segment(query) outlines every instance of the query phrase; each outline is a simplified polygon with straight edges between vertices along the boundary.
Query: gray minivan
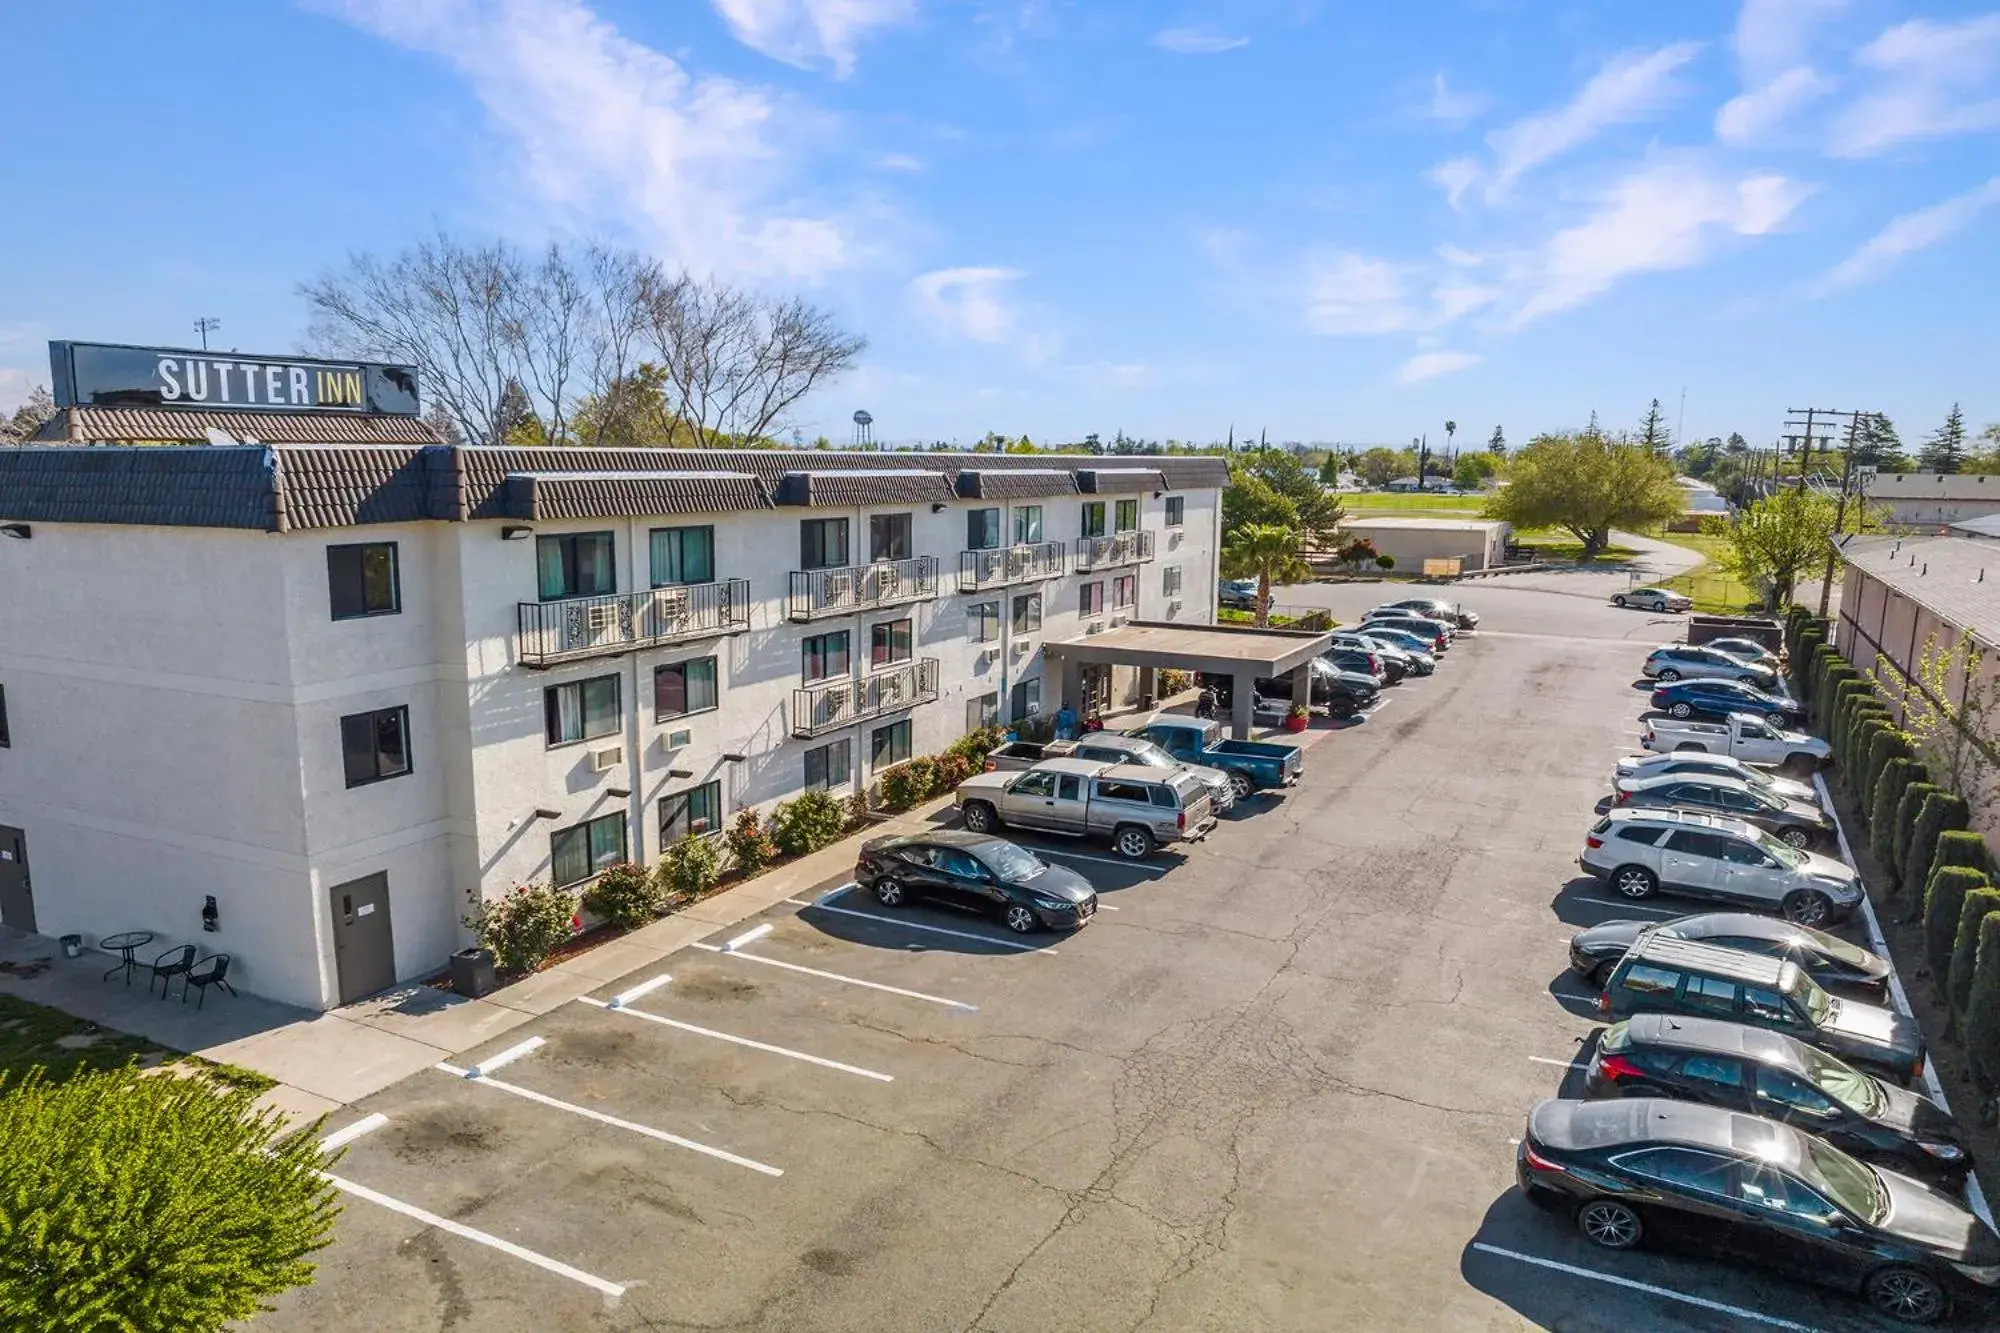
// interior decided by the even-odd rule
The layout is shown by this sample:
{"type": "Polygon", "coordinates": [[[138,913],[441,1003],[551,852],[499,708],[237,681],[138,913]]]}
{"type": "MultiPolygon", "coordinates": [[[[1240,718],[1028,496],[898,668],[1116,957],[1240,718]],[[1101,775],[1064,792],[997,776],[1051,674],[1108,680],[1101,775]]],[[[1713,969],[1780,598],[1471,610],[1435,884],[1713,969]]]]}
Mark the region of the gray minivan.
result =
{"type": "Polygon", "coordinates": [[[1106,837],[1120,856],[1135,860],[1149,856],[1160,843],[1203,840],[1216,824],[1206,786],[1186,769],[1166,770],[1059,757],[1019,773],[991,772],[972,775],[961,783],[954,796],[968,830],[991,833],[1003,825],[1075,837],[1106,837]]]}

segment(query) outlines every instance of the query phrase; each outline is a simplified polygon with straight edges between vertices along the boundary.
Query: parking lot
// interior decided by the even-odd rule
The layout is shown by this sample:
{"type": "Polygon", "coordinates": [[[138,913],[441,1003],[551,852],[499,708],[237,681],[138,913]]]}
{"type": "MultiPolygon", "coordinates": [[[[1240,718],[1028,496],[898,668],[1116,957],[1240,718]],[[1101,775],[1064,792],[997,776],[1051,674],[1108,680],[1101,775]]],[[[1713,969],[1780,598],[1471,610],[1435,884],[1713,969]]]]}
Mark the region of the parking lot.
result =
{"type": "Polygon", "coordinates": [[[1128,866],[1099,846],[1019,839],[1093,879],[1106,909],[1075,935],[1012,938],[997,924],[919,906],[889,912],[838,879],[464,1057],[345,1110],[330,1128],[354,1134],[334,1174],[351,1193],[317,1281],[261,1321],[276,1329],[812,1329],[816,1330],[1397,1329],[1858,1329],[1879,1327],[1857,1305],[1798,1285],[1666,1256],[1598,1252],[1513,1189],[1514,1145],[1529,1107],[1558,1091],[1591,1032],[1590,993],[1564,969],[1567,935],[1604,919],[1677,910],[1612,903],[1573,864],[1614,755],[1632,749],[1637,659],[1677,627],[1576,599],[1473,585],[1466,605],[1500,610],[1424,678],[1393,688],[1378,712],[1316,741],[1300,788],[1239,804],[1208,842],[1128,866]]]}

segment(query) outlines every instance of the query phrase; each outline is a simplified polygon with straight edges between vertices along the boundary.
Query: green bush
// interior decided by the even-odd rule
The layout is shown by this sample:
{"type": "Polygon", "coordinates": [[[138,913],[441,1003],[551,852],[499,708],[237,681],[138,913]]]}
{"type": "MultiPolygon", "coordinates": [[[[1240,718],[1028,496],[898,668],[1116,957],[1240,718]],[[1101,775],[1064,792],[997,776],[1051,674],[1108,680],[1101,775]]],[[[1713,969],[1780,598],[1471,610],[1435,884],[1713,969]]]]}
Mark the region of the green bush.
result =
{"type": "Polygon", "coordinates": [[[1934,874],[1926,887],[1923,920],[1925,957],[1939,990],[1943,992],[1951,964],[1956,932],[1959,925],[1966,896],[1974,890],[1991,887],[1990,882],[1979,872],[1962,867],[1944,867],[1934,874]]]}
{"type": "Polygon", "coordinates": [[[2000,1088],[2000,914],[1989,914],[1981,924],[1976,949],[1976,961],[1968,996],[1963,1027],[1966,1047],[1975,1080],[1989,1095],[2000,1088]]]}
{"type": "Polygon", "coordinates": [[[1944,978],[1943,988],[1955,1021],[1962,1024],[1966,1014],[1977,962],[1977,948],[1983,922],[1989,915],[2000,913],[2000,890],[1989,886],[1970,889],[1964,896],[1952,946],[1948,973],[1944,978]]]}
{"type": "Polygon", "coordinates": [[[788,856],[806,855],[838,839],[845,830],[848,820],[847,804],[840,798],[827,791],[809,791],[777,806],[772,815],[771,828],[773,839],[780,850],[788,856]]]}
{"type": "Polygon", "coordinates": [[[1875,756],[1876,742],[1891,726],[1886,717],[1870,712],[1859,719],[1850,734],[1851,761],[1844,769],[1844,775],[1855,794],[1872,793],[1870,778],[1870,765],[1875,756]]]}
{"type": "MultiPolygon", "coordinates": [[[[951,743],[944,751],[944,756],[958,756],[966,761],[969,773],[981,771],[990,752],[1004,742],[1004,730],[997,725],[977,729],[951,743]]],[[[1160,689],[1163,695],[1180,692],[1188,686],[1184,683],[1170,690],[1165,679],[1171,673],[1170,669],[1161,673],[1160,689]]],[[[1184,680],[1192,680],[1187,672],[1180,672],[1184,680]]]]}
{"type": "Polygon", "coordinates": [[[1865,690],[1865,683],[1853,669],[1842,664],[1827,674],[1821,705],[1816,710],[1820,733],[1828,739],[1830,744],[1838,741],[1840,724],[1844,719],[1846,710],[1853,698],[1865,690]]]}
{"type": "Polygon", "coordinates": [[[778,853],[778,848],[754,807],[745,807],[740,812],[725,835],[725,842],[733,866],[746,878],[755,876],[768,866],[778,853]]]}
{"type": "Polygon", "coordinates": [[[1916,766],[1913,760],[1897,754],[1887,761],[1877,779],[1869,816],[1870,852],[1893,884],[1895,879],[1894,836],[1896,817],[1904,790],[1914,779],[1916,766]]]}
{"type": "Polygon", "coordinates": [[[1819,651],[1824,645],[1824,638],[1808,631],[1801,635],[1798,641],[1788,650],[1788,668],[1793,690],[1804,700],[1810,703],[1811,691],[1818,665],[1819,651]]]}
{"type": "Polygon", "coordinates": [[[1192,672],[1174,668],[1162,668],[1158,673],[1156,683],[1160,698],[1168,698],[1183,692],[1192,687],[1193,679],[1192,672]]]}
{"type": "Polygon", "coordinates": [[[1378,554],[1374,562],[1379,569],[1386,571],[1394,569],[1397,562],[1393,556],[1386,554],[1378,554]]]}
{"type": "Polygon", "coordinates": [[[1829,686],[1827,678],[1829,674],[1847,665],[1830,644],[1820,643],[1815,646],[1808,668],[1807,684],[1805,693],[1807,700],[1815,709],[1825,701],[1829,686]]]}
{"type": "Polygon", "coordinates": [[[1906,846],[1902,872],[1904,882],[1913,884],[1926,881],[1940,833],[1948,829],[1964,829],[1968,815],[1967,802],[1954,794],[1938,789],[1929,794],[1920,807],[1906,846]]]}
{"type": "Polygon", "coordinates": [[[317,1123],[287,1136],[279,1114],[255,1108],[256,1093],[203,1078],[149,1074],[129,1066],[79,1073],[57,1084],[35,1069],[10,1087],[0,1078],[0,1327],[20,1333],[140,1332],[209,1333],[271,1308],[269,1298],[313,1280],[312,1254],[330,1244],[338,1211],[335,1188],[321,1173],[317,1123]]]}
{"type": "Polygon", "coordinates": [[[720,877],[720,853],[715,842],[706,836],[689,833],[666,848],[655,873],[662,896],[669,902],[686,902],[702,897],[714,888],[720,877]]]}
{"type": "Polygon", "coordinates": [[[1907,759],[1912,757],[1907,736],[1891,727],[1878,732],[1870,746],[1861,783],[1855,788],[1864,818],[1873,823],[1873,794],[1876,790],[1882,773],[1891,758],[1900,757],[1907,759]]]}
{"type": "Polygon", "coordinates": [[[1946,865],[1966,866],[1978,870],[1992,878],[1997,878],[1994,865],[1982,834],[1972,830],[1947,828],[1939,834],[1933,855],[1930,870],[1946,865]]]}
{"type": "Polygon", "coordinates": [[[483,901],[475,912],[464,919],[484,947],[492,952],[501,971],[531,972],[570,937],[576,927],[579,899],[572,890],[539,884],[521,885],[503,896],[483,901]]]}
{"type": "Polygon", "coordinates": [[[953,791],[975,770],[969,760],[961,754],[947,753],[936,758],[933,792],[940,795],[953,791]]]}
{"type": "Polygon", "coordinates": [[[907,810],[929,798],[936,788],[936,762],[931,756],[918,756],[883,771],[880,778],[883,807],[891,811],[907,810]]]}
{"type": "Polygon", "coordinates": [[[617,863],[603,870],[583,895],[583,905],[611,926],[624,931],[649,923],[658,916],[664,905],[660,891],[645,867],[630,863],[617,863]]]}
{"type": "Polygon", "coordinates": [[[1917,867],[1913,876],[1905,877],[1905,871],[1908,866],[1910,844],[1926,799],[1943,789],[1920,777],[1906,786],[1897,804],[1892,832],[1891,859],[1887,868],[1899,884],[1921,893],[1925,885],[1924,867],[1917,867]]]}
{"type": "Polygon", "coordinates": [[[1852,743],[1855,729],[1861,717],[1871,708],[1879,710],[1879,705],[1865,695],[1856,693],[1848,693],[1841,700],[1829,729],[1828,737],[1834,761],[1844,774],[1853,768],[1852,743]]]}

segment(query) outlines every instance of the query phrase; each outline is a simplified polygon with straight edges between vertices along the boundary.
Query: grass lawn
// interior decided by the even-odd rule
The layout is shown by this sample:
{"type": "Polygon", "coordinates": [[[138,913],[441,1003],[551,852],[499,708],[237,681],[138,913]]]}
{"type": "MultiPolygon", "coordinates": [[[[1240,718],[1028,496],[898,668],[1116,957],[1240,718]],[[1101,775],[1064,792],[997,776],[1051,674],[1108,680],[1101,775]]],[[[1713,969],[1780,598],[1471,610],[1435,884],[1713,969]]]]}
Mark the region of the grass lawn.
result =
{"type": "Polygon", "coordinates": [[[0,1073],[10,1085],[39,1065],[51,1080],[60,1081],[80,1071],[117,1068],[135,1059],[146,1065],[186,1063],[200,1067],[222,1082],[256,1091],[275,1086],[275,1080],[246,1069],[179,1054],[140,1037],[108,1030],[60,1011],[0,993],[0,1073]]]}
{"type": "Polygon", "coordinates": [[[1726,536],[1701,533],[1663,532],[1652,534],[1659,540],[1697,552],[1705,557],[1705,563],[1657,585],[1690,596],[1695,613],[1733,615],[1760,608],[1763,600],[1729,568],[1726,557],[1731,546],[1726,536]]]}
{"type": "MultiPolygon", "coordinates": [[[[1582,543],[1566,531],[1559,529],[1541,529],[1515,533],[1513,539],[1518,545],[1532,549],[1539,558],[1550,560],[1580,560],[1582,552],[1582,543]]],[[[1633,558],[1637,553],[1634,549],[1613,543],[1602,550],[1595,559],[1620,560],[1633,558]]]]}
{"type": "Polygon", "coordinates": [[[1475,516],[1485,503],[1485,497],[1474,495],[1444,495],[1429,493],[1362,492],[1340,494],[1337,499],[1349,513],[1392,512],[1399,516],[1445,516],[1460,518],[1475,516]]]}

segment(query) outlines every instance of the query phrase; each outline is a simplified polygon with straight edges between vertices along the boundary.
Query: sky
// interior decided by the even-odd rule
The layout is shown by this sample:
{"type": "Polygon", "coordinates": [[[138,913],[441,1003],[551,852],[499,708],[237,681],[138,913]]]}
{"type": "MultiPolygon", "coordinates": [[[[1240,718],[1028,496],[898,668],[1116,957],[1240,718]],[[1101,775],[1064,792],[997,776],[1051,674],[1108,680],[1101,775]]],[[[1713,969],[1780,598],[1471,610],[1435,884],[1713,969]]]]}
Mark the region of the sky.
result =
{"type": "Polygon", "coordinates": [[[1670,4],[1539,0],[547,0],[203,0],[16,0],[0,8],[10,79],[0,119],[16,170],[0,225],[0,408],[46,380],[48,338],[189,346],[197,315],[221,319],[216,345],[249,353],[306,349],[301,283],[361,252],[391,253],[435,228],[538,246],[552,239],[601,238],[734,283],[808,297],[870,341],[858,369],[800,405],[797,428],[845,441],[854,409],[867,408],[881,440],[1112,437],[1403,442],[1457,420],[1461,447],[1503,426],[1511,442],[1587,420],[1634,428],[1653,397],[1684,437],[1776,438],[1793,407],[1882,410],[1915,442],[1960,401],[1974,430],[2000,414],[2000,9],[1935,0],[1678,0],[1670,4]]]}

